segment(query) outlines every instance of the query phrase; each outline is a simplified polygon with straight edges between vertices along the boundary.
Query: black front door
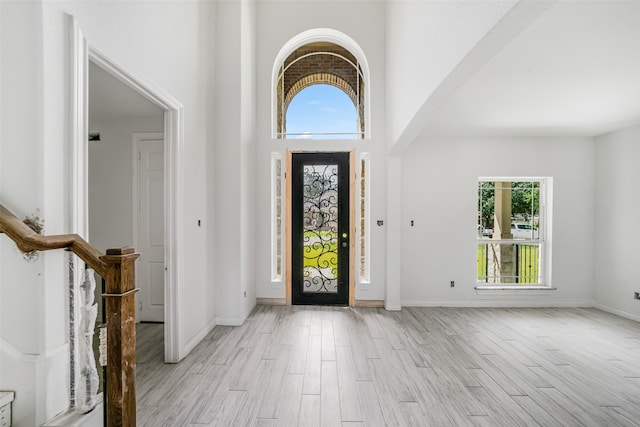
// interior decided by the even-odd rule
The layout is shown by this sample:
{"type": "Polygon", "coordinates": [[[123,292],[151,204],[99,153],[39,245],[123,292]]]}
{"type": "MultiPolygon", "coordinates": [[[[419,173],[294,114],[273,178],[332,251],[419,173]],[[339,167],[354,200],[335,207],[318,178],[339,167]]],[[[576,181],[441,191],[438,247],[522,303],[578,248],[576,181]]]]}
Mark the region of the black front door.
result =
{"type": "Polygon", "coordinates": [[[292,255],[292,304],[326,304],[347,305],[349,300],[349,171],[350,153],[292,153],[292,255]]]}

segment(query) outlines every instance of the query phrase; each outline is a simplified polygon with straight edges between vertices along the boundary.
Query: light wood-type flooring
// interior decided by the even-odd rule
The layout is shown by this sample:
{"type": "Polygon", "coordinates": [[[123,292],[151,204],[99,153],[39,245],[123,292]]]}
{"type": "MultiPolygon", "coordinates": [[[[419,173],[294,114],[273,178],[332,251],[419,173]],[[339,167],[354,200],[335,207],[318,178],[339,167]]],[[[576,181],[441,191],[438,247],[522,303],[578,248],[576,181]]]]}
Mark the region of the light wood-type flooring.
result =
{"type": "Polygon", "coordinates": [[[139,325],[137,376],[138,426],[332,426],[640,426],[640,324],[594,309],[525,308],[521,309],[471,308],[403,308],[401,312],[388,312],[382,309],[358,308],[258,306],[242,327],[217,326],[180,364],[163,364],[162,325],[144,324],[139,325]]]}

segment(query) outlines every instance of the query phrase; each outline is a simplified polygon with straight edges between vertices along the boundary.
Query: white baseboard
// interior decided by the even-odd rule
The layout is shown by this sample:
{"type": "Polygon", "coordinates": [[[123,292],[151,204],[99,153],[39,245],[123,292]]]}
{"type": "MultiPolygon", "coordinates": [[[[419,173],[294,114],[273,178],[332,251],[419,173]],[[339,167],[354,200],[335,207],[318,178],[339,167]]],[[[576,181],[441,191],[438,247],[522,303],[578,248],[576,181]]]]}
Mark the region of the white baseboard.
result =
{"type": "Polygon", "coordinates": [[[181,359],[189,354],[206,336],[217,324],[217,318],[213,317],[215,318],[207,325],[203,328],[186,343],[183,349],[183,356],[181,359]]]}
{"type": "Polygon", "coordinates": [[[596,308],[606,312],[614,314],[625,318],[639,322],[640,322],[640,315],[638,315],[621,310],[608,306],[601,304],[596,304],[595,307],[596,308]]]}
{"type": "Polygon", "coordinates": [[[384,308],[388,311],[400,311],[403,305],[404,305],[403,303],[399,304],[389,304],[385,303],[384,308]]]}
{"type": "Polygon", "coordinates": [[[246,319],[246,317],[236,316],[217,316],[216,319],[217,319],[217,323],[218,325],[229,326],[241,326],[244,322],[246,319]]]}
{"type": "Polygon", "coordinates": [[[256,298],[256,305],[264,305],[279,306],[283,306],[287,305],[287,303],[286,298],[256,298]]]}
{"type": "Polygon", "coordinates": [[[565,300],[559,301],[537,300],[507,299],[493,300],[443,300],[439,301],[425,300],[402,300],[400,304],[404,307],[524,307],[595,307],[594,301],[586,299],[565,300]]]}

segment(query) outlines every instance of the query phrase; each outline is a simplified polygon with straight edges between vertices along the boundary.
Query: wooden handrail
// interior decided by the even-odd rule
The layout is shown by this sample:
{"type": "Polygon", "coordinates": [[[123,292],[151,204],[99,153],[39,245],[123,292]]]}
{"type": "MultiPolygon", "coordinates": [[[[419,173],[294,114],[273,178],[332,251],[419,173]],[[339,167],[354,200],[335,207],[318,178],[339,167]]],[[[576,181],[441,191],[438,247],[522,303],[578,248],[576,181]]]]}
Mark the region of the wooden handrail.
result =
{"type": "Polygon", "coordinates": [[[67,248],[77,255],[87,264],[97,272],[100,276],[105,277],[106,273],[106,265],[100,258],[102,254],[79,235],[73,234],[46,236],[38,234],[9,210],[0,204],[0,232],[4,233],[16,243],[19,249],[25,252],[36,250],[43,251],[67,248]]]}
{"type": "Polygon", "coordinates": [[[107,420],[106,427],[136,427],[136,404],[135,381],[136,354],[135,303],[135,260],[140,256],[131,248],[107,249],[106,256],[102,254],[80,236],[76,234],[49,236],[39,235],[0,203],[0,233],[4,233],[16,243],[20,250],[27,252],[35,250],[42,251],[67,248],[77,255],[105,280],[105,307],[107,331],[107,385],[106,396],[107,420]]]}

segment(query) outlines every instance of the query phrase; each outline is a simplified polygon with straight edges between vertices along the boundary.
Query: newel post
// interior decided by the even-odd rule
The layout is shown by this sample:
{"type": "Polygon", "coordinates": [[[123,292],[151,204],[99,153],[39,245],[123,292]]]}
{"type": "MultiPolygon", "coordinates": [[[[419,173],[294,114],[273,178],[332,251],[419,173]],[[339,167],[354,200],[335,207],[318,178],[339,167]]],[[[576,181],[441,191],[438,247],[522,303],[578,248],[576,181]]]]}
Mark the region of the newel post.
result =
{"type": "Polygon", "coordinates": [[[106,292],[103,296],[106,304],[105,308],[107,328],[107,367],[106,371],[107,393],[107,427],[136,427],[136,419],[135,370],[136,364],[135,295],[135,261],[139,256],[132,247],[131,248],[109,249],[101,259],[106,265],[106,292]]]}

